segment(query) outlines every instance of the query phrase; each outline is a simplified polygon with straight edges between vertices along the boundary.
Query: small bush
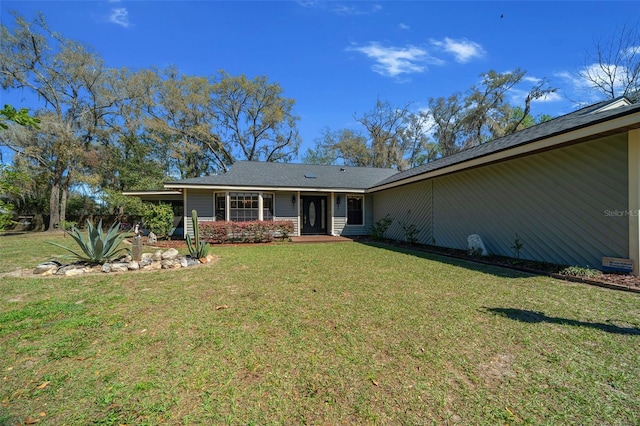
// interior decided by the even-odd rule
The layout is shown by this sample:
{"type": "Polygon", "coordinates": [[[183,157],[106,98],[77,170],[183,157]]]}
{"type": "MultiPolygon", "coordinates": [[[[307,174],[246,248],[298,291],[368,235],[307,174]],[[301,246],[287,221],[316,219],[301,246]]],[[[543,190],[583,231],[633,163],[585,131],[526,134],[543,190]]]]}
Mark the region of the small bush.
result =
{"type": "Polygon", "coordinates": [[[282,220],[284,221],[258,221],[238,222],[214,221],[200,222],[200,235],[203,239],[212,243],[222,244],[223,243],[253,243],[270,242],[276,239],[285,240],[289,239],[294,230],[294,224],[290,221],[282,220]]]}
{"type": "Polygon", "coordinates": [[[143,220],[146,227],[152,232],[158,236],[163,237],[167,236],[173,227],[173,223],[174,217],[171,205],[162,203],[155,204],[149,203],[143,203],[145,204],[143,216],[143,220]]]}
{"type": "Polygon", "coordinates": [[[560,273],[561,275],[578,277],[583,278],[595,278],[601,275],[603,273],[596,269],[591,268],[587,267],[575,266],[570,266],[561,270],[560,273]]]}
{"type": "Polygon", "coordinates": [[[392,223],[393,220],[388,213],[385,217],[377,221],[374,225],[372,229],[372,237],[378,240],[382,240],[386,238],[385,236],[386,232],[392,223]]]}
{"type": "Polygon", "coordinates": [[[404,233],[403,237],[405,242],[411,245],[416,244],[418,241],[417,235],[418,235],[420,231],[415,224],[411,224],[404,222],[400,223],[402,229],[404,233]]]}

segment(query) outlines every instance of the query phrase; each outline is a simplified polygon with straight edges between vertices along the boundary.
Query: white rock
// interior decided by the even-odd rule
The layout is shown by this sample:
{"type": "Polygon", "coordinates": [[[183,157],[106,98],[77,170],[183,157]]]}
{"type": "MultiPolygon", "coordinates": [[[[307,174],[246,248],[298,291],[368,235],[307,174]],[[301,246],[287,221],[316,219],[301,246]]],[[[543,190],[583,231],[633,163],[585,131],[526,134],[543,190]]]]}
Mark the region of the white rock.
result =
{"type": "Polygon", "coordinates": [[[101,270],[103,273],[107,273],[111,272],[111,264],[109,263],[104,263],[102,266],[101,270]]]}
{"type": "Polygon", "coordinates": [[[488,252],[481,238],[478,234],[472,234],[467,238],[468,244],[468,250],[470,254],[474,254],[478,253],[484,256],[488,256],[488,252]]]}
{"type": "Polygon", "coordinates": [[[51,261],[49,262],[44,262],[36,266],[33,272],[33,274],[40,275],[50,275],[54,273],[61,265],[60,264],[56,262],[51,261]]]}
{"type": "Polygon", "coordinates": [[[161,265],[162,269],[170,269],[177,268],[181,267],[180,262],[179,260],[173,259],[166,259],[162,260],[161,265]]]}
{"type": "Polygon", "coordinates": [[[128,263],[121,262],[111,263],[111,272],[126,272],[128,269],[128,263]]]}
{"type": "Polygon", "coordinates": [[[64,271],[64,275],[67,276],[75,276],[82,275],[85,273],[84,269],[74,268],[70,268],[72,269],[67,269],[64,271]]]}
{"type": "Polygon", "coordinates": [[[171,248],[162,253],[162,259],[165,260],[172,260],[176,259],[179,255],[179,253],[175,248],[171,248]]]}
{"type": "Polygon", "coordinates": [[[163,254],[162,250],[156,250],[152,256],[152,258],[154,261],[158,261],[162,260],[162,254],[163,254]]]}
{"type": "Polygon", "coordinates": [[[162,268],[162,266],[161,262],[151,262],[153,263],[146,264],[142,266],[142,269],[145,270],[157,270],[162,268]]]}
{"type": "Polygon", "coordinates": [[[139,262],[135,261],[130,261],[127,266],[129,270],[138,270],[140,269],[140,265],[139,262]]]}

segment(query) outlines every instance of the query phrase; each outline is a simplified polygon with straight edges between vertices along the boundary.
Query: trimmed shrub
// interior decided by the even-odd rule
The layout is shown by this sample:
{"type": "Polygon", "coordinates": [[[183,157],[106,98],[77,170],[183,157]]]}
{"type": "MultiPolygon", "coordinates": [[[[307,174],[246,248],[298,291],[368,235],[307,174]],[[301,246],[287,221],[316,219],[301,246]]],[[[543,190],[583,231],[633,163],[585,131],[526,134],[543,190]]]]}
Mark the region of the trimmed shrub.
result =
{"type": "Polygon", "coordinates": [[[253,243],[270,242],[276,239],[283,240],[288,240],[295,229],[292,221],[284,220],[280,221],[258,221],[238,222],[216,221],[201,221],[199,224],[201,238],[211,243],[221,244],[226,243],[253,243]]]}
{"type": "Polygon", "coordinates": [[[173,221],[174,217],[171,205],[163,203],[144,203],[144,211],[143,215],[144,225],[152,232],[161,237],[167,236],[173,227],[173,221]]]}

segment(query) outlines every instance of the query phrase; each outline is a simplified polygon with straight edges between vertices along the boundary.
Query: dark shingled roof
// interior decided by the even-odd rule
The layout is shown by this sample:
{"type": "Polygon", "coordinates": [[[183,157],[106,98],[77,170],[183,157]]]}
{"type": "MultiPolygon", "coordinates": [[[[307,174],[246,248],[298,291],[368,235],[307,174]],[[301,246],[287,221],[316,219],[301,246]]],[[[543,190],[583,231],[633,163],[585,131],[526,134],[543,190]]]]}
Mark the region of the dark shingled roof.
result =
{"type": "Polygon", "coordinates": [[[568,114],[486,143],[482,144],[434,161],[396,174],[373,185],[370,189],[397,182],[416,176],[492,154],[512,148],[565,133],[636,112],[640,111],[640,104],[635,104],[597,111],[608,105],[619,101],[624,98],[604,101],[578,110],[568,114]]]}
{"type": "Polygon", "coordinates": [[[176,187],[196,185],[201,186],[265,187],[289,188],[330,189],[342,189],[363,190],[372,186],[376,183],[399,172],[392,169],[301,164],[247,161],[237,161],[232,166],[230,170],[223,174],[182,180],[165,183],[166,187],[176,187]]]}

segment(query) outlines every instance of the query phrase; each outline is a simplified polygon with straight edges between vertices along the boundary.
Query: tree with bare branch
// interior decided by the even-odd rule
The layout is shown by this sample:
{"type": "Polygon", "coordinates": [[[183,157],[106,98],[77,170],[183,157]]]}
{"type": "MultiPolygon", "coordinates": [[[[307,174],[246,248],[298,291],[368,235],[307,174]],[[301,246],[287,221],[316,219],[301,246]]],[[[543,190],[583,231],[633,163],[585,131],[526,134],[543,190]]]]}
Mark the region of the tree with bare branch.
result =
{"type": "Polygon", "coordinates": [[[613,99],[620,96],[625,96],[636,99],[640,88],[640,31],[638,27],[640,22],[633,24],[626,24],[616,31],[615,35],[597,39],[594,43],[593,50],[587,53],[583,67],[577,71],[578,77],[586,82],[591,90],[607,99],[613,99]]]}

